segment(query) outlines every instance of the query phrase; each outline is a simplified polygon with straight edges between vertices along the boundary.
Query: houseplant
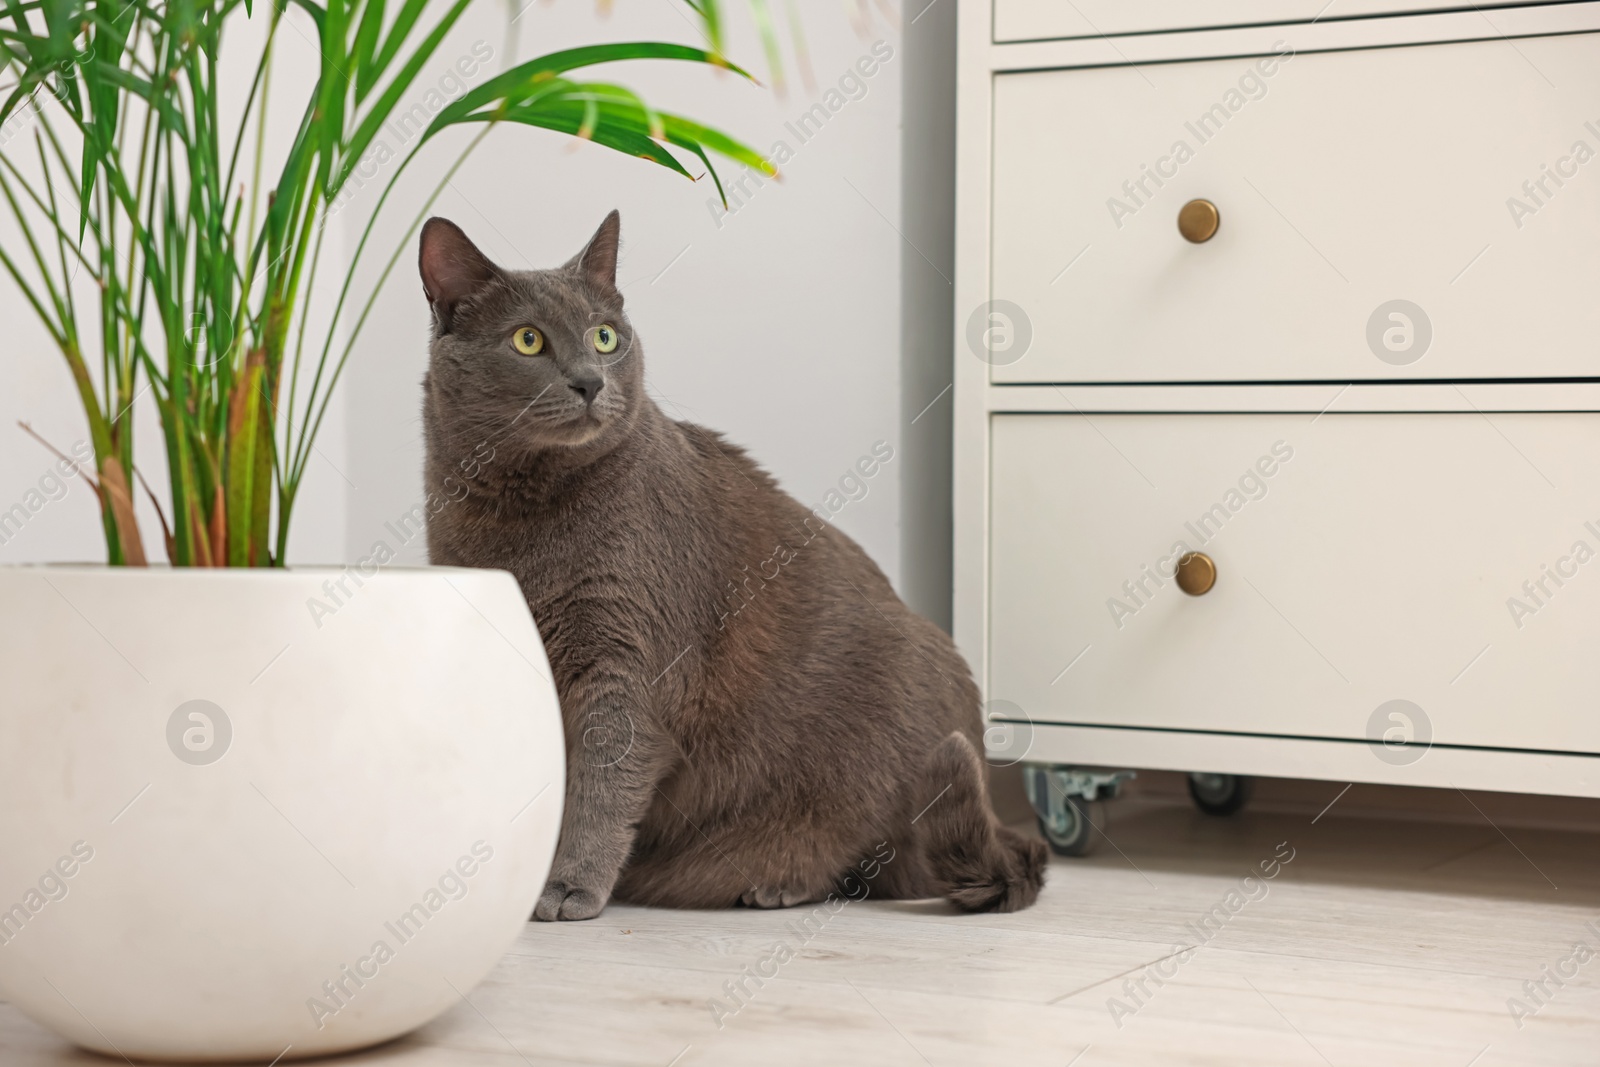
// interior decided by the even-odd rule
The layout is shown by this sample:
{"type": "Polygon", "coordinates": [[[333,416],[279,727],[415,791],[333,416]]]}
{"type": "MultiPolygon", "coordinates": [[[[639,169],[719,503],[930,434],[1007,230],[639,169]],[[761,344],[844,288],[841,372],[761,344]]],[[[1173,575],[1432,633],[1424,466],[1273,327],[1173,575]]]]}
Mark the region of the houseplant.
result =
{"type": "MultiPolygon", "coordinates": [[[[546,875],[560,824],[564,755],[556,697],[537,632],[513,579],[499,571],[386,571],[381,555],[340,571],[287,568],[288,530],[312,445],[373,298],[353,291],[354,262],[340,264],[334,318],[308,330],[313,292],[327,284],[324,235],[367,149],[466,9],[470,0],[109,0],[0,0],[0,57],[13,78],[0,101],[0,192],[19,237],[0,241],[0,273],[24,295],[63,357],[88,422],[92,470],[62,456],[98,493],[109,567],[0,568],[0,675],[8,685],[0,722],[0,966],[3,997],[75,1041],[111,1055],[187,1060],[296,1058],[374,1044],[417,1026],[464,998],[522,927],[546,875]],[[287,152],[266,153],[274,53],[289,28],[316,41],[317,59],[287,152]],[[166,472],[133,447],[142,404],[156,408],[166,472]],[[155,508],[170,569],[140,566],[158,558],[134,511],[141,491],[155,508]],[[264,47],[242,60],[223,45],[243,20],[265,20],[264,47]],[[223,106],[229,72],[250,70],[243,110],[229,118],[223,106]]],[[[689,175],[688,160],[717,180],[710,153],[768,169],[749,147],[691,120],[655,110],[617,84],[576,80],[575,71],[624,58],[692,62],[744,73],[724,58],[715,0],[684,0],[710,44],[628,43],[566,49],[509,67],[440,108],[410,153],[390,168],[354,257],[385,255],[378,285],[406,250],[422,216],[392,224],[382,208],[410,161],[445,128],[513,123],[565,132],[689,175]]]]}
{"type": "MultiPolygon", "coordinates": [[[[0,53],[18,77],[0,107],[0,128],[25,108],[34,111],[37,170],[26,174],[14,151],[0,154],[0,191],[24,239],[22,248],[0,248],[0,267],[24,295],[64,357],[87,419],[110,564],[141,565],[150,557],[135,510],[134,401],[147,390],[156,402],[165,448],[170,514],[160,510],[167,555],[176,566],[283,566],[295,500],[334,388],[377,293],[356,308],[350,297],[355,268],[367,253],[389,191],[436,134],[455,125],[483,127],[457,167],[495,123],[512,123],[561,131],[690,175],[674,147],[702,165],[721,190],[709,151],[771,173],[755,150],[713,129],[652,107],[620,85],[574,80],[574,73],[604,63],[641,59],[701,63],[745,74],[720,54],[721,22],[716,0],[684,0],[712,47],[653,42],[605,44],[562,50],[514,65],[444,106],[390,174],[340,285],[338,304],[320,342],[305,329],[322,262],[326,221],[369,148],[472,0],[325,0],[4,0],[0,53]],[[292,19],[315,36],[321,61],[292,145],[274,172],[261,152],[275,42],[292,19]],[[218,102],[225,25],[240,12],[271,21],[240,118],[229,137],[218,102]],[[73,281],[81,271],[95,287],[93,306],[79,306],[73,281]]],[[[385,279],[423,218],[420,212],[388,255],[385,279]]]]}

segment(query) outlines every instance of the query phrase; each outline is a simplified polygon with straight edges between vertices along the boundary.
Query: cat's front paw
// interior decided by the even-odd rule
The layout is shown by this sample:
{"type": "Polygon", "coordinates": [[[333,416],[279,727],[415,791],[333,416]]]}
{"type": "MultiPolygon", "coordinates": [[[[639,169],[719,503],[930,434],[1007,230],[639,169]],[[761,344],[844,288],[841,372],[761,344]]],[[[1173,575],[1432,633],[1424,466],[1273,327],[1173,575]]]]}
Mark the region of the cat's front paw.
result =
{"type": "Polygon", "coordinates": [[[533,918],[538,921],[577,920],[591,919],[599,915],[607,902],[608,895],[570,885],[563,881],[552,879],[546,886],[534,911],[533,918]]]}

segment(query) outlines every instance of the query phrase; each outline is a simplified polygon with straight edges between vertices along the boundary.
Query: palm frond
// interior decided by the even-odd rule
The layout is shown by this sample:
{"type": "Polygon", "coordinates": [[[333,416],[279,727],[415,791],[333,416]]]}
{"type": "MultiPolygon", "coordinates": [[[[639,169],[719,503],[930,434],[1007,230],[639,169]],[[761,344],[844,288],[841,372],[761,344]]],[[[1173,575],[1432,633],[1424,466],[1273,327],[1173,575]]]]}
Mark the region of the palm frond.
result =
{"type": "MultiPolygon", "coordinates": [[[[410,161],[445,128],[506,123],[577,136],[694,179],[692,159],[720,186],[710,155],[767,170],[755,150],[710,126],[661,110],[620,84],[574,78],[575,72],[624,61],[693,63],[751,77],[725,56],[724,22],[717,0],[687,0],[704,45],[643,41],[569,48],[516,64],[443,107],[390,175],[348,268],[322,350],[301,367],[304,335],[328,218],[356,168],[467,10],[468,0],[0,0],[0,67],[16,80],[0,91],[0,119],[34,124],[40,171],[27,174],[8,154],[0,157],[0,199],[18,224],[21,246],[0,248],[0,272],[19,287],[65,359],[91,429],[109,561],[141,563],[144,552],[132,505],[135,400],[148,393],[160,417],[171,501],[162,535],[174,565],[281,565],[305,464],[354,340],[374,303],[369,296],[337,357],[330,349],[355,273],[390,191],[410,161]],[[288,147],[273,160],[263,155],[269,101],[293,94],[272,88],[274,42],[288,19],[315,36],[320,59],[288,147]],[[220,71],[239,60],[226,41],[234,17],[267,19],[265,50],[250,57],[253,73],[242,111],[224,116],[220,71]],[[79,305],[75,294],[87,275],[97,299],[79,305]],[[83,352],[84,337],[98,337],[99,353],[83,352]],[[237,181],[241,156],[249,159],[247,181],[237,181]]],[[[765,40],[772,35],[762,6],[758,20],[765,40]]]]}

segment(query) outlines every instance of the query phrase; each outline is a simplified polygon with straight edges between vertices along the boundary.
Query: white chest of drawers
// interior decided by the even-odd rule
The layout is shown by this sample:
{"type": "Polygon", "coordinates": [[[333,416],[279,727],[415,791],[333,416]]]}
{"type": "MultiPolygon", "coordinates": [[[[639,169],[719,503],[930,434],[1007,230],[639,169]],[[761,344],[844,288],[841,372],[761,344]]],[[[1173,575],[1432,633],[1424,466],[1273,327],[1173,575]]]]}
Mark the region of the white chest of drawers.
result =
{"type": "Polygon", "coordinates": [[[1524,4],[1460,12],[1429,0],[1317,3],[995,0],[960,5],[955,401],[955,631],[989,701],[992,755],[1034,761],[1600,796],[1600,3],[1524,4]],[[1217,577],[1202,596],[1181,592],[1171,570],[1186,553],[1204,553],[1217,577]],[[1198,200],[1216,211],[1215,235],[1197,242],[1179,232],[1179,213],[1198,200]]]}

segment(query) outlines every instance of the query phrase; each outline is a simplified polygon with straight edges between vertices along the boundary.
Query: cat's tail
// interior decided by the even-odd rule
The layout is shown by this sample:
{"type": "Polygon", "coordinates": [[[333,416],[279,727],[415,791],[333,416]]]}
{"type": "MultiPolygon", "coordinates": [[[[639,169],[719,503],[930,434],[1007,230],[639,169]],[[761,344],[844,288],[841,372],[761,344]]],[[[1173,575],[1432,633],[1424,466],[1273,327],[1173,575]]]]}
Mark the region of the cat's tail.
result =
{"type": "Polygon", "coordinates": [[[1034,904],[1043,883],[1049,854],[1044,843],[1002,826],[993,813],[987,796],[985,768],[970,740],[960,732],[952,732],[933,750],[924,781],[926,806],[918,817],[921,841],[938,892],[966,911],[1017,911],[1034,904]]]}

